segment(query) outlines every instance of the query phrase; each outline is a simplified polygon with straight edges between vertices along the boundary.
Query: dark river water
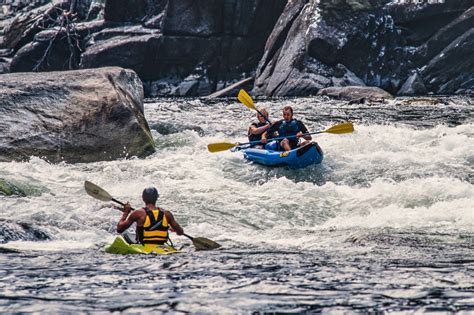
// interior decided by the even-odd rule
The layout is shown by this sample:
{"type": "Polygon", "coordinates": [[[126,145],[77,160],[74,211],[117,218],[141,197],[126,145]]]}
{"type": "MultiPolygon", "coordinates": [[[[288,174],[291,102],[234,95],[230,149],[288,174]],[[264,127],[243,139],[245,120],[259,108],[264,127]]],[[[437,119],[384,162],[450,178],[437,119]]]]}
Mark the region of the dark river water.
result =
{"type": "Polygon", "coordinates": [[[257,105],[267,107],[275,120],[280,117],[282,105],[293,104],[296,118],[301,118],[311,131],[323,130],[347,119],[354,123],[355,133],[340,135],[324,133],[314,137],[326,154],[322,164],[299,170],[263,167],[244,160],[241,152],[208,153],[206,144],[220,142],[245,142],[247,128],[255,114],[235,100],[164,99],[146,100],[145,113],[156,142],[157,152],[149,157],[83,164],[51,164],[34,156],[27,162],[0,163],[0,178],[17,185],[27,196],[0,196],[0,313],[145,313],[254,314],[275,313],[434,312],[471,314],[474,310],[474,103],[471,98],[401,99],[384,104],[356,105],[320,98],[256,100],[257,105]],[[111,204],[91,199],[83,189],[85,179],[94,182],[122,201],[129,200],[135,208],[141,205],[140,194],[144,187],[154,184],[160,191],[159,205],[171,210],[189,235],[209,238],[220,243],[222,249],[196,252],[188,239],[173,235],[173,242],[183,253],[168,256],[112,255],[102,249],[116,237],[115,227],[121,215],[111,204]]]}

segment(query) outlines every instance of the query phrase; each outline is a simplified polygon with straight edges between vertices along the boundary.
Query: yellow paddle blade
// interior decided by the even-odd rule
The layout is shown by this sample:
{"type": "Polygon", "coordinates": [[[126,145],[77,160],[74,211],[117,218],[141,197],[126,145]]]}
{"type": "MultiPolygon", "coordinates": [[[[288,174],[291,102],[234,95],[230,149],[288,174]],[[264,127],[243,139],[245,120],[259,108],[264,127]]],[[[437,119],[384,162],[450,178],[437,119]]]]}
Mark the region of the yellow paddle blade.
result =
{"type": "Polygon", "coordinates": [[[227,143],[223,142],[225,143],[214,143],[208,144],[208,148],[209,152],[218,152],[227,150],[232,148],[238,145],[238,143],[227,143]]]}
{"type": "Polygon", "coordinates": [[[256,108],[254,105],[253,99],[251,97],[245,90],[241,89],[238,94],[238,100],[248,107],[248,108],[256,110],[256,108]]]}
{"type": "Polygon", "coordinates": [[[354,128],[352,123],[350,122],[345,122],[331,127],[324,131],[323,132],[331,133],[335,134],[339,134],[350,133],[354,131],[354,128]]]}

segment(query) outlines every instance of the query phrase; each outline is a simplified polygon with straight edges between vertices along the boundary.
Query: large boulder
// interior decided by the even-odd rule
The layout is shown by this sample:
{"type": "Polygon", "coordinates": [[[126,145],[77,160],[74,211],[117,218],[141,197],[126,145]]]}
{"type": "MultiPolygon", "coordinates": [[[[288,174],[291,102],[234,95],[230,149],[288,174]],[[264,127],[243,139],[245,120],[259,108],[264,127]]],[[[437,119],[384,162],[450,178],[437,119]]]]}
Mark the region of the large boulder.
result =
{"type": "Polygon", "coordinates": [[[142,157],[154,152],[154,142],[143,114],[143,91],[142,84],[135,72],[116,67],[60,72],[38,73],[17,73],[0,75],[0,130],[0,161],[24,160],[32,156],[43,157],[52,162],[89,162],[114,159],[130,156],[142,157]]]}
{"type": "Polygon", "coordinates": [[[382,101],[393,98],[393,96],[380,88],[374,87],[350,86],[344,87],[330,87],[322,89],[318,92],[318,95],[329,96],[334,98],[347,100],[352,101],[357,101],[364,102],[365,100],[372,101],[382,101]]]}
{"type": "Polygon", "coordinates": [[[105,40],[96,40],[95,43],[88,47],[86,51],[82,54],[79,68],[95,68],[103,66],[116,66],[133,69],[143,81],[154,77],[154,69],[153,65],[154,59],[153,52],[158,45],[157,43],[160,39],[161,35],[157,34],[152,34],[144,32],[140,33],[136,32],[136,36],[119,35],[105,40]]]}
{"type": "Polygon", "coordinates": [[[438,94],[444,94],[463,93],[463,90],[471,94],[474,89],[474,60],[473,56],[474,48],[474,27],[471,30],[460,36],[444,49],[422,69],[422,76],[428,88],[438,94]]]}
{"type": "Polygon", "coordinates": [[[404,43],[394,25],[393,20],[380,9],[382,4],[374,5],[367,1],[327,1],[290,1],[267,42],[268,54],[264,55],[257,70],[256,93],[270,96],[313,95],[323,88],[337,84],[343,85],[348,80],[339,80],[339,68],[343,67],[347,69],[352,82],[361,81],[362,85],[377,86],[393,92],[397,91],[400,80],[394,76],[400,73],[405,73],[409,67],[408,51],[398,48],[404,43]]]}
{"type": "Polygon", "coordinates": [[[419,73],[418,72],[414,72],[405,82],[400,89],[397,94],[399,96],[408,96],[423,95],[427,93],[427,90],[425,85],[419,73]]]}
{"type": "Polygon", "coordinates": [[[392,1],[386,5],[385,10],[393,19],[402,34],[408,45],[415,46],[422,45],[434,35],[442,28],[458,17],[466,10],[472,6],[472,0],[450,0],[448,1],[413,1],[413,3],[404,3],[404,1],[392,1]]]}
{"type": "Polygon", "coordinates": [[[259,63],[256,73],[254,93],[258,95],[275,96],[314,95],[321,89],[331,86],[341,86],[360,85],[375,86],[394,94],[404,87],[400,94],[421,93],[452,93],[473,90],[471,59],[468,55],[471,41],[469,33],[472,28],[474,8],[470,0],[455,0],[438,3],[403,4],[397,1],[381,0],[326,0],[314,1],[296,0],[289,1],[267,41],[265,53],[259,63]],[[411,76],[415,72],[421,72],[419,76],[411,76]],[[345,69],[342,77],[340,69],[345,69]],[[426,89],[422,87],[424,81],[426,89]]]}
{"type": "Polygon", "coordinates": [[[422,45],[418,49],[421,58],[420,63],[424,63],[428,62],[438,54],[451,43],[468,30],[474,26],[474,6],[467,10],[463,13],[456,19],[440,29],[430,38],[422,45]]]}

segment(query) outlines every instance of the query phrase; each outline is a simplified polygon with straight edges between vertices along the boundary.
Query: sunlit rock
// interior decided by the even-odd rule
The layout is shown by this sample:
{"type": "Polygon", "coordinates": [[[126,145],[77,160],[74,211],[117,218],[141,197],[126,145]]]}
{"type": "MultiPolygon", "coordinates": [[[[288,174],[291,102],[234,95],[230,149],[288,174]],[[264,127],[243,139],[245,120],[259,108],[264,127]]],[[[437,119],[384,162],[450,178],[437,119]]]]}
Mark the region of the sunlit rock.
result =
{"type": "Polygon", "coordinates": [[[318,92],[318,95],[324,95],[340,99],[350,100],[351,101],[365,99],[363,100],[377,101],[381,101],[394,98],[393,96],[387,92],[377,87],[350,86],[345,87],[330,87],[323,89],[318,92]]]}
{"type": "Polygon", "coordinates": [[[154,143],[143,113],[143,91],[142,84],[135,72],[116,67],[62,72],[36,73],[21,73],[0,75],[0,125],[0,161],[24,160],[32,156],[43,157],[52,162],[88,162],[134,156],[142,157],[154,152],[154,143]]]}

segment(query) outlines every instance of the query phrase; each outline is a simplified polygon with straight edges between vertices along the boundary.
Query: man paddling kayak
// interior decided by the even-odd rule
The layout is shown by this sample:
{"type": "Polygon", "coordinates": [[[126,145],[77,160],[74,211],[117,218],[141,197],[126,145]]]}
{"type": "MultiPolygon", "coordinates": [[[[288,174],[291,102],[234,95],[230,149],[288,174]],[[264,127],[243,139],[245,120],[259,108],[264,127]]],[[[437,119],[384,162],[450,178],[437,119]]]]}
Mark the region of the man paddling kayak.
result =
{"type": "Polygon", "coordinates": [[[132,209],[128,202],[124,205],[123,214],[117,225],[117,232],[121,233],[128,229],[135,221],[137,225],[136,229],[137,239],[138,242],[144,244],[164,244],[168,239],[168,230],[170,229],[179,235],[183,235],[184,231],[174,218],[171,212],[155,206],[156,202],[159,196],[157,189],[153,187],[143,189],[142,198],[145,203],[145,207],[139,209],[130,214],[132,209]]]}
{"type": "Polygon", "coordinates": [[[280,150],[289,151],[298,147],[299,138],[303,137],[306,141],[300,145],[304,145],[308,142],[312,140],[311,135],[302,136],[303,134],[308,133],[308,130],[304,124],[299,120],[293,118],[293,110],[291,106],[285,106],[283,109],[283,119],[276,122],[263,133],[261,139],[262,143],[266,144],[268,139],[268,135],[278,131],[278,137],[284,137],[297,136],[290,138],[285,138],[278,143],[276,142],[270,143],[264,147],[267,149],[274,150],[280,150]]]}

